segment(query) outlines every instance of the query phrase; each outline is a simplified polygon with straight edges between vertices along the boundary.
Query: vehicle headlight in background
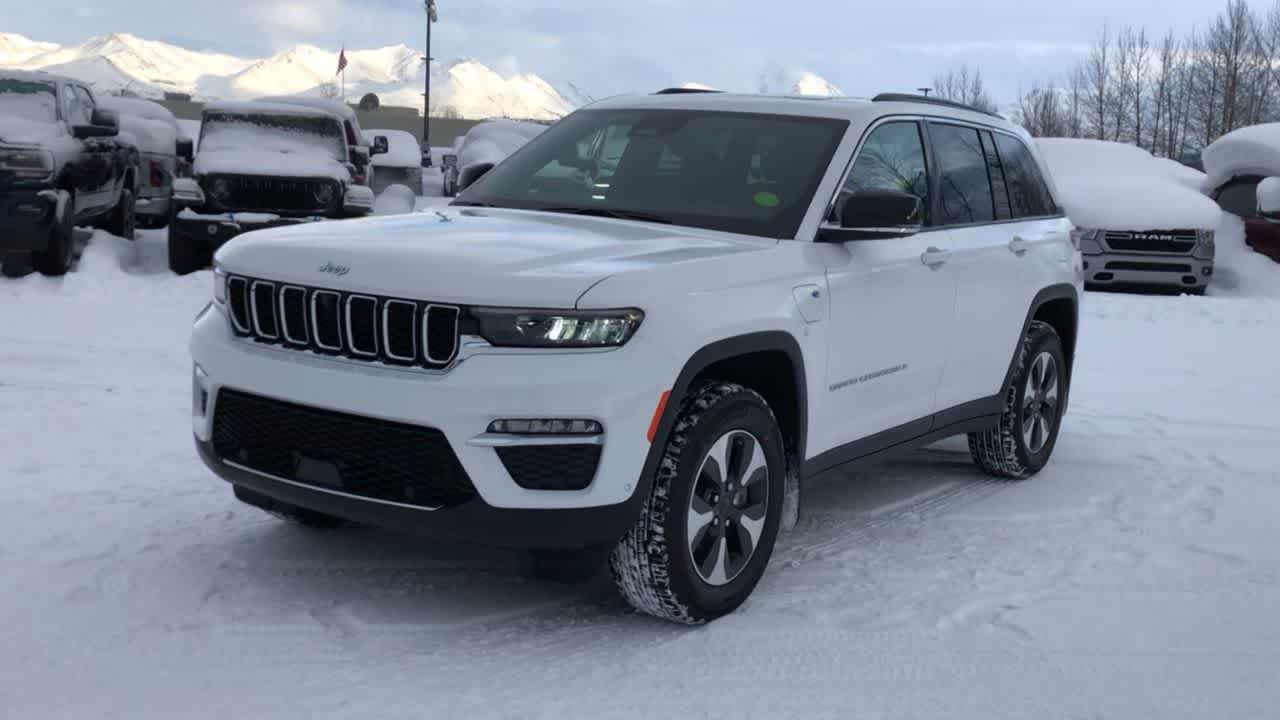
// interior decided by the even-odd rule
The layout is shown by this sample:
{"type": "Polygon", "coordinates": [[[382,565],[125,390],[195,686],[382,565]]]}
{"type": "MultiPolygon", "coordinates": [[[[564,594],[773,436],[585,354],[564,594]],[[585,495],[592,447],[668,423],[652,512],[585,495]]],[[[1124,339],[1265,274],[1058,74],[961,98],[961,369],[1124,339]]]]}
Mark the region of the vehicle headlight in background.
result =
{"type": "Polygon", "coordinates": [[[212,181],[210,188],[210,194],[215,200],[224,201],[230,197],[231,189],[229,181],[224,178],[217,178],[212,181]]]}
{"type": "Polygon", "coordinates": [[[53,157],[48,151],[36,149],[7,149],[0,151],[0,171],[10,172],[19,179],[41,179],[49,177],[53,171],[53,157]]]}
{"type": "Polygon", "coordinates": [[[1215,231],[1211,230],[1197,230],[1197,244],[1193,252],[1193,256],[1202,259],[1213,259],[1216,251],[1215,242],[1215,231]]]}
{"type": "Polygon", "coordinates": [[[472,312],[478,321],[480,335],[492,345],[507,347],[570,348],[615,347],[623,345],[634,335],[644,318],[643,312],[636,309],[580,311],[492,308],[473,308],[472,312]]]}
{"type": "Polygon", "coordinates": [[[1071,231],[1071,235],[1073,243],[1082,254],[1091,255],[1103,254],[1101,241],[1104,231],[1100,229],[1088,229],[1076,228],[1071,231]]]}
{"type": "Polygon", "coordinates": [[[316,200],[319,204],[327,206],[332,202],[335,196],[334,187],[328,183],[319,183],[314,190],[314,195],[316,200]]]}

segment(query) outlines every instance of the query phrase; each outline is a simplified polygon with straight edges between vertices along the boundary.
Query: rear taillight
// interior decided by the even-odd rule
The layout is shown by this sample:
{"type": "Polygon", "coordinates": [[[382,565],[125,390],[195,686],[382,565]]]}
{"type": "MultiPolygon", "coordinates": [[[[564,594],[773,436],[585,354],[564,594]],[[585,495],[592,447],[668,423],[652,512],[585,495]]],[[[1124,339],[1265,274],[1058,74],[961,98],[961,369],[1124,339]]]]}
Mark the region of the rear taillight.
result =
{"type": "Polygon", "coordinates": [[[150,161],[149,166],[150,171],[149,174],[150,186],[154,188],[163,188],[166,182],[167,175],[162,163],[158,161],[150,161]]]}

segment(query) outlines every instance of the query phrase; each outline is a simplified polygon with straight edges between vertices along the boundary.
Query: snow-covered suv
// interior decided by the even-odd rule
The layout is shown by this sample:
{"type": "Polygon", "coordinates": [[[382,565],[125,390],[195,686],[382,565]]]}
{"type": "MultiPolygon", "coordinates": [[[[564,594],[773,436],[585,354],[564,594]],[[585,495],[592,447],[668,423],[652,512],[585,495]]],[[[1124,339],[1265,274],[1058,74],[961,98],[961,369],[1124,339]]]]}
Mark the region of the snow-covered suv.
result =
{"type": "Polygon", "coordinates": [[[243,501],[308,525],[333,526],[349,521],[527,549],[541,571],[590,570],[608,557],[617,586],[635,608],[679,623],[707,621],[739,607],[762,577],[779,531],[796,523],[801,485],[821,475],[964,433],[977,464],[997,477],[1028,478],[1049,461],[1067,403],[1082,283],[1081,257],[1027,135],[999,117],[911,95],[857,101],[683,93],[605,100],[563,118],[471,185],[444,210],[266,230],[228,242],[216,255],[213,298],[193,329],[193,429],[200,455],[243,501]],[[601,142],[618,150],[605,168],[589,152],[601,142]]]}

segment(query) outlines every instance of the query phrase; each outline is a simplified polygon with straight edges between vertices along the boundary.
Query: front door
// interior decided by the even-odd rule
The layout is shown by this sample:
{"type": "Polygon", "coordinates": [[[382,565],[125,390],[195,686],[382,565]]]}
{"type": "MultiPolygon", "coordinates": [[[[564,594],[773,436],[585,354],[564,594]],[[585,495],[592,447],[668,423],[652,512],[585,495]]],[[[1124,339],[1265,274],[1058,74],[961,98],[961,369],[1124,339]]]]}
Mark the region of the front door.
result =
{"type": "MultiPolygon", "coordinates": [[[[818,246],[827,268],[831,306],[828,370],[825,385],[828,436],[823,444],[827,450],[894,428],[903,440],[928,431],[934,396],[946,360],[947,331],[952,319],[956,288],[954,276],[946,271],[943,253],[934,252],[947,246],[945,231],[932,230],[932,220],[927,209],[924,231],[909,237],[858,241],[818,246]]],[[[919,195],[929,209],[930,175],[920,123],[914,120],[892,120],[876,126],[865,138],[841,194],[870,190],[892,190],[919,195]]]]}

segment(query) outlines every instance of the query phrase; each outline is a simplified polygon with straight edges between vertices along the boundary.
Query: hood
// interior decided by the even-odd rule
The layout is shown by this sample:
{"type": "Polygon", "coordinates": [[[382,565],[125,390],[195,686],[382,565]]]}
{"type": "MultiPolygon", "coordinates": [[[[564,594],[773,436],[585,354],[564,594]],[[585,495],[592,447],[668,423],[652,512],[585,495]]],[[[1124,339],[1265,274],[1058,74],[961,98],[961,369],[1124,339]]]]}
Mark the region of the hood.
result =
{"type": "Polygon", "coordinates": [[[775,247],[776,241],[608,219],[521,211],[448,208],[405,215],[315,223],[258,231],[234,239],[217,252],[217,262],[229,272],[301,284],[391,296],[475,305],[572,307],[589,288],[609,276],[775,247]]]}
{"type": "Polygon", "coordinates": [[[194,175],[221,174],[303,178],[331,178],[341,182],[350,181],[351,175],[346,165],[338,162],[325,152],[289,152],[253,150],[202,150],[195,156],[194,175]]]}
{"type": "Polygon", "coordinates": [[[1121,231],[1184,230],[1188,229],[1207,230],[1216,228],[1221,219],[1221,210],[1217,203],[1168,176],[1136,174],[1132,175],[1090,176],[1059,176],[1055,178],[1059,193],[1059,199],[1072,223],[1081,228],[1121,231]]]}
{"type": "Polygon", "coordinates": [[[29,120],[21,117],[0,115],[0,144],[24,146],[32,146],[47,145],[58,140],[62,136],[59,125],[52,123],[45,123],[29,120]]]}

